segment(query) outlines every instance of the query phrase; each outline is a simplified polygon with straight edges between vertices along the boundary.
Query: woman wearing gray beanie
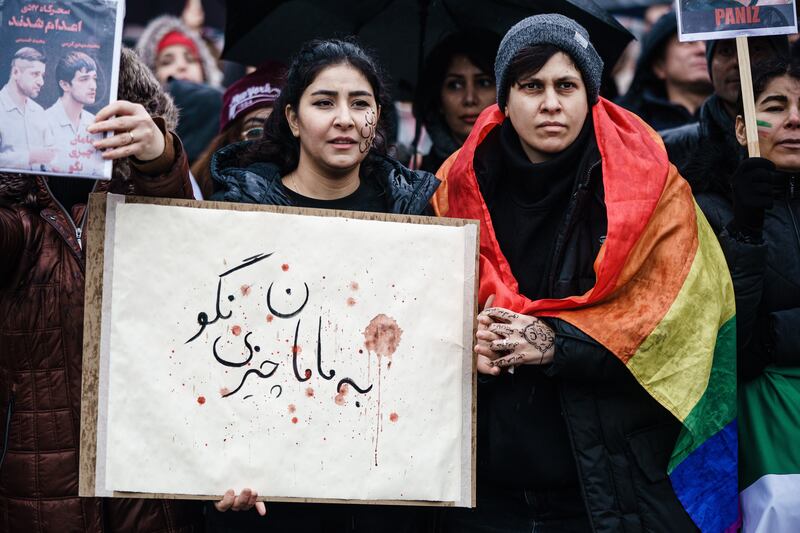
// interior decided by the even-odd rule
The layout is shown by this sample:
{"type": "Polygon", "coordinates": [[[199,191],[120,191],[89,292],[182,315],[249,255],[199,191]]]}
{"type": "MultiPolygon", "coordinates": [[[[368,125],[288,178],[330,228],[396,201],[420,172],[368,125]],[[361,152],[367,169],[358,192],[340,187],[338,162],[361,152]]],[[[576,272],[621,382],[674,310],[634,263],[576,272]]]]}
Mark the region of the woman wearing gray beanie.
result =
{"type": "MultiPolygon", "coordinates": [[[[688,452],[680,404],[700,405],[690,391],[719,386],[717,376],[684,377],[668,368],[686,369],[696,364],[734,365],[732,358],[714,357],[718,330],[685,332],[678,324],[690,322],[692,309],[704,308],[713,322],[733,308],[729,277],[716,240],[705,237],[707,223],[695,211],[690,189],[670,165],[659,136],[636,116],[599,97],[603,63],[582,26],[561,15],[538,15],[521,21],[504,36],[496,58],[497,105],[485,109],[462,148],[447,160],[436,175],[444,182],[432,200],[438,215],[481,220],[480,299],[476,353],[479,376],[477,509],[452,509],[443,513],[444,532],[665,532],[722,531],[737,519],[736,495],[735,430],[716,428],[710,447],[723,439],[713,464],[688,452]],[[685,264],[694,264],[702,279],[686,277],[685,264]]],[[[715,399],[715,421],[732,423],[736,383],[726,381],[725,393],[715,399]]]]}

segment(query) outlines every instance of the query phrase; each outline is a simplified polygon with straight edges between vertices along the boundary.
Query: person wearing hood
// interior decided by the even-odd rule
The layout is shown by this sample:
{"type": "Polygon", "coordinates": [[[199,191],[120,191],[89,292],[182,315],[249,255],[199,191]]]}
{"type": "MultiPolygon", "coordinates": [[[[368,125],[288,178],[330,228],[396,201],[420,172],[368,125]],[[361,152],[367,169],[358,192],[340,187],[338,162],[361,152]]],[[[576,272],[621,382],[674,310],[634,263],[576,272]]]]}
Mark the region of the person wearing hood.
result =
{"type": "Polygon", "coordinates": [[[676,14],[672,11],[661,17],[642,40],[642,49],[631,86],[626,94],[620,99],[619,104],[638,115],[657,131],[680,126],[697,121],[697,114],[701,105],[712,91],[705,54],[705,43],[701,41],[679,42],[676,14]]]}
{"type": "MultiPolygon", "coordinates": [[[[288,70],[284,87],[265,123],[262,137],[224,147],[212,157],[211,172],[217,191],[211,196],[212,200],[310,208],[418,215],[431,213],[429,201],[439,184],[435,176],[425,171],[412,171],[385,155],[383,110],[391,105],[377,62],[358,45],[348,40],[331,39],[306,43],[296,56],[288,70]]],[[[254,514],[208,513],[209,527],[212,531],[291,531],[315,533],[325,531],[412,533],[427,531],[428,512],[409,507],[285,504],[269,504],[269,511],[263,520],[254,514]]],[[[217,510],[246,510],[257,505],[252,490],[246,489],[236,497],[231,490],[216,506],[217,510]]],[[[262,506],[256,506],[260,514],[267,512],[262,506]]]]}
{"type": "MultiPolygon", "coordinates": [[[[800,427],[800,242],[800,67],[797,58],[780,58],[753,63],[754,103],[761,157],[743,158],[731,177],[720,173],[712,174],[702,190],[696,192],[697,201],[717,234],[732,274],[736,297],[739,389],[740,481],[745,531],[795,531],[799,518],[797,484],[800,479],[800,455],[796,440],[800,427]]],[[[745,153],[746,139],[743,107],[741,103],[735,121],[735,135],[740,153],[745,153]]]]}
{"type": "Polygon", "coordinates": [[[88,195],[91,191],[179,198],[192,198],[186,156],[178,137],[171,133],[177,123],[177,109],[133,51],[123,49],[120,63],[119,100],[99,111],[89,133],[114,132],[111,136],[95,142],[106,160],[114,160],[111,181],[49,176],[0,175],[0,317],[0,404],[4,430],[0,463],[0,502],[3,530],[33,532],[58,531],[81,531],[89,533],[128,531],[187,533],[202,531],[202,508],[191,502],[150,500],[78,498],[78,456],[80,443],[82,340],[84,313],[85,255],[83,236],[88,195]]]}
{"type": "Polygon", "coordinates": [[[179,18],[167,14],[153,19],[144,30],[136,46],[136,51],[173,98],[181,114],[177,132],[184,144],[190,164],[196,161],[218,132],[222,98],[221,86],[223,75],[208,45],[194,32],[187,28],[179,18]]]}
{"type": "Polygon", "coordinates": [[[413,106],[413,112],[417,121],[423,124],[432,141],[431,149],[422,159],[420,169],[434,173],[444,161],[461,146],[481,112],[496,99],[493,61],[501,38],[487,29],[456,33],[447,37],[431,51],[426,61],[413,106]]]}
{"type": "Polygon", "coordinates": [[[511,28],[501,42],[495,62],[498,104],[484,111],[463,146],[442,165],[437,175],[443,182],[433,199],[437,215],[480,220],[480,267],[478,332],[474,349],[478,374],[477,452],[477,508],[444,510],[444,531],[466,533],[553,531],[563,532],[612,531],[662,532],[723,531],[737,520],[734,355],[732,350],[733,293],[720,247],[702,216],[697,214],[689,187],[670,164],[658,135],[635,115],[599,96],[603,64],[585,28],[565,16],[552,14],[529,17],[511,28]],[[706,420],[712,411],[715,419],[702,437],[688,445],[682,426],[699,438],[691,420],[706,420]],[[705,389],[715,391],[710,412],[700,400],[705,389]],[[702,440],[713,460],[703,453],[684,455],[702,440]],[[707,326],[688,330],[682,324],[698,322],[707,326]],[[710,374],[712,359],[721,373],[710,374]],[[696,275],[686,276],[689,263],[696,275]],[[710,314],[694,318],[699,309],[710,314]]]}
{"type": "Polygon", "coordinates": [[[204,198],[208,198],[215,192],[210,168],[211,158],[221,148],[242,141],[259,139],[263,133],[265,122],[273,110],[273,106],[279,95],[284,83],[286,67],[281,63],[270,61],[260,66],[254,71],[232,84],[224,93],[219,132],[202,154],[192,165],[191,169],[200,186],[204,198]]]}
{"type": "MultiPolygon", "coordinates": [[[[711,179],[723,182],[732,176],[743,157],[735,136],[735,120],[740,91],[740,79],[737,50],[735,39],[707,41],[706,54],[709,72],[714,89],[713,94],[700,106],[699,122],[660,131],[670,159],[694,190],[703,190],[711,179]]],[[[748,43],[752,66],[775,56],[787,56],[789,52],[787,36],[748,38],[748,43]]]]}

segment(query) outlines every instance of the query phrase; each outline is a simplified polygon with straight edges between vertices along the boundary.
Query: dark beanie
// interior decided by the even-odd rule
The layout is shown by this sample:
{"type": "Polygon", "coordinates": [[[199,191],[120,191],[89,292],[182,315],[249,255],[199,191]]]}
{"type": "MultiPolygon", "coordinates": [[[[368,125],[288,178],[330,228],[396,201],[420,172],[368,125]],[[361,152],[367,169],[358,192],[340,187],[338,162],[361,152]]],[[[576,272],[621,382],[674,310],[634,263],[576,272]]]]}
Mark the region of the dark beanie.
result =
{"type": "Polygon", "coordinates": [[[505,106],[508,96],[506,75],[510,64],[520,51],[526,48],[541,44],[552,44],[570,56],[582,74],[590,104],[594,104],[599,97],[603,67],[603,61],[591,43],[586,29],[575,21],[562,15],[554,14],[544,14],[529,17],[519,22],[508,31],[501,42],[495,62],[495,70],[497,93],[497,103],[502,110],[505,106]]]}

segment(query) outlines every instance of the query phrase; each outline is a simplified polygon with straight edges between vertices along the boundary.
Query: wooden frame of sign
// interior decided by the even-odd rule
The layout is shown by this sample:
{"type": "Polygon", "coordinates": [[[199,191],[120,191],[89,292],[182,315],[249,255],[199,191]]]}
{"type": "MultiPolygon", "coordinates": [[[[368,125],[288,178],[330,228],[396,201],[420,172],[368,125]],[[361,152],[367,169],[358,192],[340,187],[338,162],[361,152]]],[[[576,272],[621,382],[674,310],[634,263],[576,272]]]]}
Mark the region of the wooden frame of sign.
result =
{"type": "MultiPolygon", "coordinates": [[[[84,323],[79,481],[79,496],[84,497],[109,496],[96,486],[99,383],[100,375],[101,325],[103,306],[103,287],[106,222],[108,195],[95,193],[90,195],[87,211],[87,223],[84,235],[86,251],[86,281],[84,323]]],[[[392,222],[461,227],[474,224],[476,231],[475,273],[479,271],[479,222],[473,220],[419,216],[286,207],[249,204],[126,196],[123,201],[128,204],[147,204],[236,211],[256,211],[329,217],[341,217],[392,222]]],[[[259,500],[284,502],[376,504],[430,506],[454,506],[455,502],[440,502],[409,500],[361,500],[267,497],[260,496],[259,500]]],[[[470,493],[471,507],[476,505],[476,376],[475,359],[471,358],[471,418],[472,433],[470,471],[470,493]]],[[[202,500],[219,500],[222,495],[190,495],[120,492],[114,491],[112,497],[202,500]]],[[[478,277],[476,275],[473,286],[465,288],[465,296],[473,295],[473,318],[464,328],[464,346],[472,350],[477,312],[478,277]]]]}

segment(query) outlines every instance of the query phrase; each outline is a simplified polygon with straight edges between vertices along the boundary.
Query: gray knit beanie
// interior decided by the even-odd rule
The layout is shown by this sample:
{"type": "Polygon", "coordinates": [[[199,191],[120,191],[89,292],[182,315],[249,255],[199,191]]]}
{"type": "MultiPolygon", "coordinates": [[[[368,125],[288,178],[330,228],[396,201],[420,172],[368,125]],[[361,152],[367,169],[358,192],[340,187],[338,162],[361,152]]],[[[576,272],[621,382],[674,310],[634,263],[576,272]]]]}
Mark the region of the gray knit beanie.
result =
{"type": "Polygon", "coordinates": [[[589,35],[586,29],[570,18],[556,14],[543,14],[529,17],[514,25],[506,34],[502,40],[495,61],[495,71],[497,91],[497,102],[502,111],[508,98],[506,76],[509,65],[518,53],[525,48],[541,44],[553,44],[571,57],[582,74],[590,104],[594,104],[598,99],[603,69],[603,61],[589,40],[589,35]]]}

